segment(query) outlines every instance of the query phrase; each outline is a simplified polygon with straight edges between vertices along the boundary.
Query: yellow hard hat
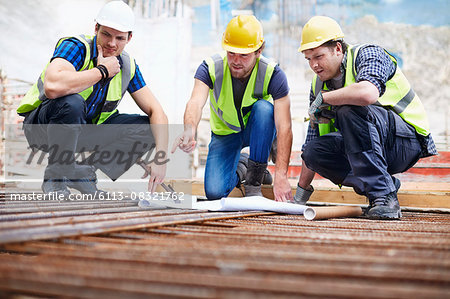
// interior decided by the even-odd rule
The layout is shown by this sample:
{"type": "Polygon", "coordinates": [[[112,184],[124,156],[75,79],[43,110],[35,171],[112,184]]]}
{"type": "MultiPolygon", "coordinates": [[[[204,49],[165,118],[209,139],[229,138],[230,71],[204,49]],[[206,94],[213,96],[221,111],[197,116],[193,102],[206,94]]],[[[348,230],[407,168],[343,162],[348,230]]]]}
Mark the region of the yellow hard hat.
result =
{"type": "Polygon", "coordinates": [[[336,40],[341,39],[345,36],[338,23],[333,19],[329,17],[323,16],[313,16],[304,26],[302,32],[302,36],[300,48],[297,50],[300,52],[318,47],[327,42],[331,40],[336,40]]]}
{"type": "Polygon", "coordinates": [[[240,15],[233,18],[228,24],[223,35],[222,42],[222,46],[224,50],[236,53],[243,54],[247,54],[255,51],[259,49],[262,45],[264,41],[263,34],[263,29],[261,23],[257,20],[255,16],[251,15],[240,15]]]}

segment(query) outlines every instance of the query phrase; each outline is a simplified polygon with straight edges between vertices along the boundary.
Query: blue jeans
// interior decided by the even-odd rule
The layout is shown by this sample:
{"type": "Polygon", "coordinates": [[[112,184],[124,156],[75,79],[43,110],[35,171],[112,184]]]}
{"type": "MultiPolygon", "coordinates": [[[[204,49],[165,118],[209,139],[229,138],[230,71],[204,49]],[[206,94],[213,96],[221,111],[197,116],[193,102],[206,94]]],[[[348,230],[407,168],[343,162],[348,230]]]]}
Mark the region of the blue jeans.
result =
{"type": "Polygon", "coordinates": [[[356,193],[372,199],[384,196],[396,190],[393,180],[392,174],[403,172],[407,170],[417,162],[421,153],[421,146],[413,127],[404,122],[398,115],[381,107],[372,105],[366,107],[345,105],[337,108],[335,126],[339,131],[324,135],[310,141],[305,147],[302,157],[307,167],[335,183],[353,187],[356,193]]]}
{"type": "Polygon", "coordinates": [[[250,150],[249,159],[261,163],[267,163],[271,148],[272,143],[276,133],[274,119],[274,110],[273,106],[270,102],[263,100],[258,100],[252,107],[250,116],[245,129],[241,132],[228,135],[217,135],[212,133],[206,164],[204,184],[206,197],[211,200],[226,197],[236,186],[239,179],[236,172],[237,166],[242,148],[249,146],[250,150]]]}
{"type": "Polygon", "coordinates": [[[71,175],[75,167],[74,161],[62,163],[59,157],[66,153],[72,153],[69,158],[73,158],[75,153],[80,152],[93,151],[92,157],[80,162],[92,165],[101,170],[113,180],[115,180],[131,167],[138,158],[142,156],[154,146],[154,141],[147,116],[135,114],[122,114],[116,113],[112,115],[101,125],[87,124],[86,119],[86,104],[83,98],[77,93],[59,98],[45,101],[37,108],[31,112],[25,117],[24,124],[25,133],[30,145],[42,150],[54,148],[58,150],[49,151],[49,163],[46,169],[45,178],[56,178],[62,174],[67,177],[71,175]],[[107,160],[101,157],[108,157],[107,160]]]}

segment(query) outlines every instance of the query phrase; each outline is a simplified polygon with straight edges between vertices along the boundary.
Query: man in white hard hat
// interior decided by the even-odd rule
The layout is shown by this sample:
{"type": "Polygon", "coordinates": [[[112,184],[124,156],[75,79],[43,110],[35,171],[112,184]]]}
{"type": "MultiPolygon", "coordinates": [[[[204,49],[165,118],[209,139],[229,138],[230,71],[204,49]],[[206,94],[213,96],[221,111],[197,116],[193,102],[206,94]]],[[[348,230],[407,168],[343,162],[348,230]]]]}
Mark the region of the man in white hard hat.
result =
{"type": "MultiPolygon", "coordinates": [[[[49,163],[45,171],[42,188],[45,193],[55,193],[67,198],[71,194],[68,187],[76,189],[85,194],[98,195],[99,191],[96,186],[96,170],[100,169],[112,179],[117,179],[135,163],[137,159],[153,149],[167,153],[167,130],[154,125],[165,125],[169,122],[160,104],[147,86],[135,61],[124,49],[131,39],[135,23],[134,13],[128,5],[121,1],[111,1],[104,5],[96,17],[95,36],[83,35],[59,39],[50,62],[35,84],[22,100],[17,112],[24,117],[24,128],[30,147],[48,152],[49,163]],[[127,90],[136,103],[147,116],[135,114],[120,114],[117,109],[119,102],[127,90]],[[75,152],[93,152],[92,155],[82,161],[75,162],[75,152]]],[[[149,182],[149,191],[153,192],[157,184],[161,183],[165,177],[166,165],[153,160],[151,164],[151,176],[149,182]]]]}
{"type": "Polygon", "coordinates": [[[203,108],[209,95],[211,112],[210,121],[212,134],[206,164],[204,185],[207,199],[216,199],[225,197],[237,186],[243,185],[246,196],[262,196],[261,184],[272,184],[272,178],[266,168],[274,137],[277,136],[277,149],[273,192],[277,201],[292,201],[292,192],[287,177],[287,173],[292,141],[289,89],[286,75],[276,63],[262,56],[264,42],[262,24],[253,16],[240,15],[232,19],[225,30],[222,40],[222,47],[226,52],[214,55],[203,62],[199,67],[195,75],[195,85],[185,111],[184,119],[185,133],[177,139],[172,150],[173,152],[178,147],[187,153],[195,149],[197,128],[201,118],[203,108]],[[242,149],[249,145],[249,155],[240,154],[242,149]]]}
{"type": "Polygon", "coordinates": [[[305,204],[314,190],[311,185],[315,172],[331,180],[333,183],[352,187],[358,194],[366,196],[369,200],[369,206],[366,212],[369,218],[378,219],[398,219],[402,216],[396,192],[400,187],[400,181],[392,175],[406,171],[421,158],[438,154],[431,136],[426,112],[419,98],[398,66],[396,58],[380,47],[372,44],[352,46],[343,42],[344,35],[338,23],[329,17],[315,15],[303,27],[301,45],[298,51],[303,53],[315,75],[311,86],[309,115],[311,120],[302,156],[303,165],[295,198],[296,203],[305,204]]]}

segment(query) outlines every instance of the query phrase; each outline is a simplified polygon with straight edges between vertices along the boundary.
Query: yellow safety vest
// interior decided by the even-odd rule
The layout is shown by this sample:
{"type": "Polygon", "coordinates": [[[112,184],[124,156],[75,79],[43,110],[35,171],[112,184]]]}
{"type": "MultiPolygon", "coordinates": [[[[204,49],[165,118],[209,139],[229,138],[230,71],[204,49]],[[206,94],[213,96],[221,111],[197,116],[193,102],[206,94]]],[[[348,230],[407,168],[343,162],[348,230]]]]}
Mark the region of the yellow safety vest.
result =
{"type": "Polygon", "coordinates": [[[218,135],[227,135],[239,132],[244,129],[248,121],[250,112],[243,116],[243,108],[253,105],[256,101],[261,99],[271,101],[273,97],[268,94],[268,86],[274,70],[276,63],[261,56],[257,61],[248,81],[243,97],[240,109],[237,112],[234,102],[232,79],[225,52],[211,56],[205,60],[208,66],[209,74],[213,84],[213,89],[210,90],[210,112],[211,110],[210,123],[212,132],[218,135]],[[242,129],[239,121],[238,112],[244,122],[244,127],[242,129]]]}
{"type": "MultiPolygon", "coordinates": [[[[112,78],[109,84],[106,99],[99,116],[94,122],[97,124],[101,124],[110,116],[117,111],[117,107],[128,87],[129,83],[134,76],[136,68],[134,59],[127,53],[123,51],[120,56],[122,60],[122,67],[119,73],[112,78]]],[[[46,98],[44,91],[44,81],[47,65],[37,81],[27,93],[21,101],[17,111],[20,114],[29,112],[37,108],[46,98]]],[[[81,71],[92,69],[95,65],[91,59],[91,53],[93,52],[94,42],[93,36],[80,35],[74,37],[83,43],[86,48],[86,54],[83,65],[80,70],[81,71]]],[[[87,100],[93,91],[93,86],[92,86],[78,93],[86,100],[87,100]]],[[[71,37],[67,37],[59,40],[56,46],[56,48],[65,40],[71,37]]]]}
{"type": "MultiPolygon", "coordinates": [[[[423,136],[427,136],[430,132],[428,120],[423,104],[413,90],[410,84],[398,66],[395,58],[385,50],[396,66],[396,70],[394,76],[386,82],[386,88],[385,92],[378,100],[375,104],[381,106],[391,109],[399,115],[406,122],[412,125],[415,129],[417,133],[423,136]]],[[[360,45],[358,46],[349,46],[347,52],[346,70],[344,87],[356,82],[356,69],[355,64],[357,55],[359,50],[366,45],[360,45]]],[[[328,90],[326,84],[315,75],[312,84],[313,94],[317,95],[320,90],[328,90]]],[[[327,124],[319,124],[319,132],[321,136],[331,132],[335,131],[334,120],[327,124]]]]}

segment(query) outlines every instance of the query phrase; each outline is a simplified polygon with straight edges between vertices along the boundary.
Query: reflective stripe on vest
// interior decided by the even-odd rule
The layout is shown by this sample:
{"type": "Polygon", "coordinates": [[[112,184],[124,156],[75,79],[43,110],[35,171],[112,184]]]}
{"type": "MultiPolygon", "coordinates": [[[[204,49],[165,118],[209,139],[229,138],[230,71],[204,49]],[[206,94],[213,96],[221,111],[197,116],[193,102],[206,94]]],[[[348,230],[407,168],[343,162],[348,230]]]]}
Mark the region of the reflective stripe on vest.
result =
{"type": "Polygon", "coordinates": [[[211,115],[210,122],[212,131],[216,134],[221,135],[226,135],[242,131],[237,113],[240,113],[245,127],[250,113],[246,115],[242,115],[242,108],[250,106],[259,99],[271,101],[271,97],[267,92],[269,82],[276,64],[263,57],[258,60],[251,74],[244,93],[240,111],[237,111],[234,104],[233,96],[231,75],[229,70],[225,53],[221,53],[206,59],[211,79],[213,84],[213,88],[210,92],[210,107],[211,115]]]}
{"type": "MultiPolygon", "coordinates": [[[[412,125],[418,134],[426,136],[430,133],[427,115],[422,103],[419,98],[412,89],[410,84],[398,66],[395,58],[385,50],[385,51],[396,65],[396,70],[394,76],[386,82],[386,86],[385,93],[380,97],[375,105],[386,107],[393,110],[395,112],[406,122],[412,125]]],[[[356,58],[360,49],[367,45],[361,45],[359,46],[349,46],[347,53],[346,71],[344,87],[356,82],[356,58]]],[[[315,95],[322,89],[327,90],[326,85],[315,75],[315,83],[313,86],[313,92],[315,95]]],[[[326,134],[326,126],[324,125],[320,134],[321,135],[326,134]]],[[[321,126],[319,123],[319,132],[321,126]]]]}
{"type": "MultiPolygon", "coordinates": [[[[121,71],[115,76],[111,80],[109,84],[106,99],[96,123],[99,124],[103,123],[107,118],[115,112],[119,103],[127,89],[132,77],[134,76],[136,67],[134,60],[129,54],[123,51],[121,55],[122,65],[121,71]]],[[[27,93],[22,100],[17,111],[19,113],[27,113],[37,108],[41,104],[43,100],[47,99],[44,92],[44,83],[45,71],[49,64],[47,64],[37,81],[27,93]]],[[[91,36],[80,35],[75,37],[85,45],[86,51],[85,61],[79,71],[89,70],[94,67],[93,61],[91,59],[91,53],[93,53],[93,37],[91,36]]],[[[87,100],[93,91],[93,86],[92,86],[78,93],[86,100],[87,100]]],[[[61,42],[69,38],[63,38],[58,41],[56,48],[61,44],[61,42]]]]}

